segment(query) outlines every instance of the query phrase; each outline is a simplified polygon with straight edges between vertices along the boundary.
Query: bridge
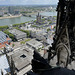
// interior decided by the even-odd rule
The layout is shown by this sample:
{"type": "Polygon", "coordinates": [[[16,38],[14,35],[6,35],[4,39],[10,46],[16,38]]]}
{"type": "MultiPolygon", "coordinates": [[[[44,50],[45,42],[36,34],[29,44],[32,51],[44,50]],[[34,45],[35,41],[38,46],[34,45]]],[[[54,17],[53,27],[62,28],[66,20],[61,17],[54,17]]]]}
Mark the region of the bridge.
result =
{"type": "MultiPolygon", "coordinates": [[[[30,14],[22,14],[23,16],[30,17],[35,17],[30,14]]],[[[47,17],[48,17],[50,16],[42,15],[41,16],[42,18],[47,17]]],[[[35,16],[36,16],[36,15],[35,14],[35,16]]]]}

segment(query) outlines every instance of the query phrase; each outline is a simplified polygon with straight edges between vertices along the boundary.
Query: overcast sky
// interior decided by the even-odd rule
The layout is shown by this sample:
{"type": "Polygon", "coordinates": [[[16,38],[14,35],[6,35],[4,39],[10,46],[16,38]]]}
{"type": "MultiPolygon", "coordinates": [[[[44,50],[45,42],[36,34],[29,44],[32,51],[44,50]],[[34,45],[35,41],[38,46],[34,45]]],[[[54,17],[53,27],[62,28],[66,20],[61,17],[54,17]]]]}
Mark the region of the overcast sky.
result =
{"type": "Polygon", "coordinates": [[[57,4],[58,0],[0,0],[0,5],[37,5],[35,4],[40,5],[44,5],[57,4]]]}

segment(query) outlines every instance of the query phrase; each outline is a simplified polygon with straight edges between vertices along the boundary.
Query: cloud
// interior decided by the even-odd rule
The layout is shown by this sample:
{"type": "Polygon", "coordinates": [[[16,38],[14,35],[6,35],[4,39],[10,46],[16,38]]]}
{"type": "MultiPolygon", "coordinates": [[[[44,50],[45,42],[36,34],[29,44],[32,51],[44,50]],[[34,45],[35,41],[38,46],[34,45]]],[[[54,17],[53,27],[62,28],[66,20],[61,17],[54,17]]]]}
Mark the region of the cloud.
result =
{"type": "Polygon", "coordinates": [[[0,4],[24,4],[22,5],[27,4],[57,4],[58,0],[0,0],[0,4]]]}
{"type": "Polygon", "coordinates": [[[26,2],[28,4],[57,4],[58,0],[26,0],[28,1],[23,1],[26,2]]]}

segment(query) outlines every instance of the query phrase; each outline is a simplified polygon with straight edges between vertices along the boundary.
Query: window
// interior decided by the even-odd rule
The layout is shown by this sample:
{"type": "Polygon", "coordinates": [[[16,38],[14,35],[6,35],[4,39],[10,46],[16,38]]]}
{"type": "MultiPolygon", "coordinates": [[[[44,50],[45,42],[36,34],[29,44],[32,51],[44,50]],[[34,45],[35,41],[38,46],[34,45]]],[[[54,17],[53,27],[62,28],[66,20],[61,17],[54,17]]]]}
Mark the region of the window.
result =
{"type": "Polygon", "coordinates": [[[26,56],[24,54],[19,57],[25,58],[26,56]]]}

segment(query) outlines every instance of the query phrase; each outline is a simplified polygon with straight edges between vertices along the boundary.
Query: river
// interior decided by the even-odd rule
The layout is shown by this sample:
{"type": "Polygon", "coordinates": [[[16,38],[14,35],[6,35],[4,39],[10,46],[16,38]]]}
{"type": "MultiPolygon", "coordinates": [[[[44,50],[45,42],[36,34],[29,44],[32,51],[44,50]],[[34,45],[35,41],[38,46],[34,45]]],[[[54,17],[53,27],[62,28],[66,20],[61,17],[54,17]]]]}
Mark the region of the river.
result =
{"type": "MultiPolygon", "coordinates": [[[[0,19],[0,26],[7,25],[15,24],[22,23],[29,21],[35,20],[36,18],[36,14],[34,15],[31,16],[33,17],[27,17],[23,16],[14,18],[2,19],[0,19]]],[[[43,12],[39,14],[42,14],[40,15],[47,16],[56,16],[58,14],[55,12],[43,12]]]]}

